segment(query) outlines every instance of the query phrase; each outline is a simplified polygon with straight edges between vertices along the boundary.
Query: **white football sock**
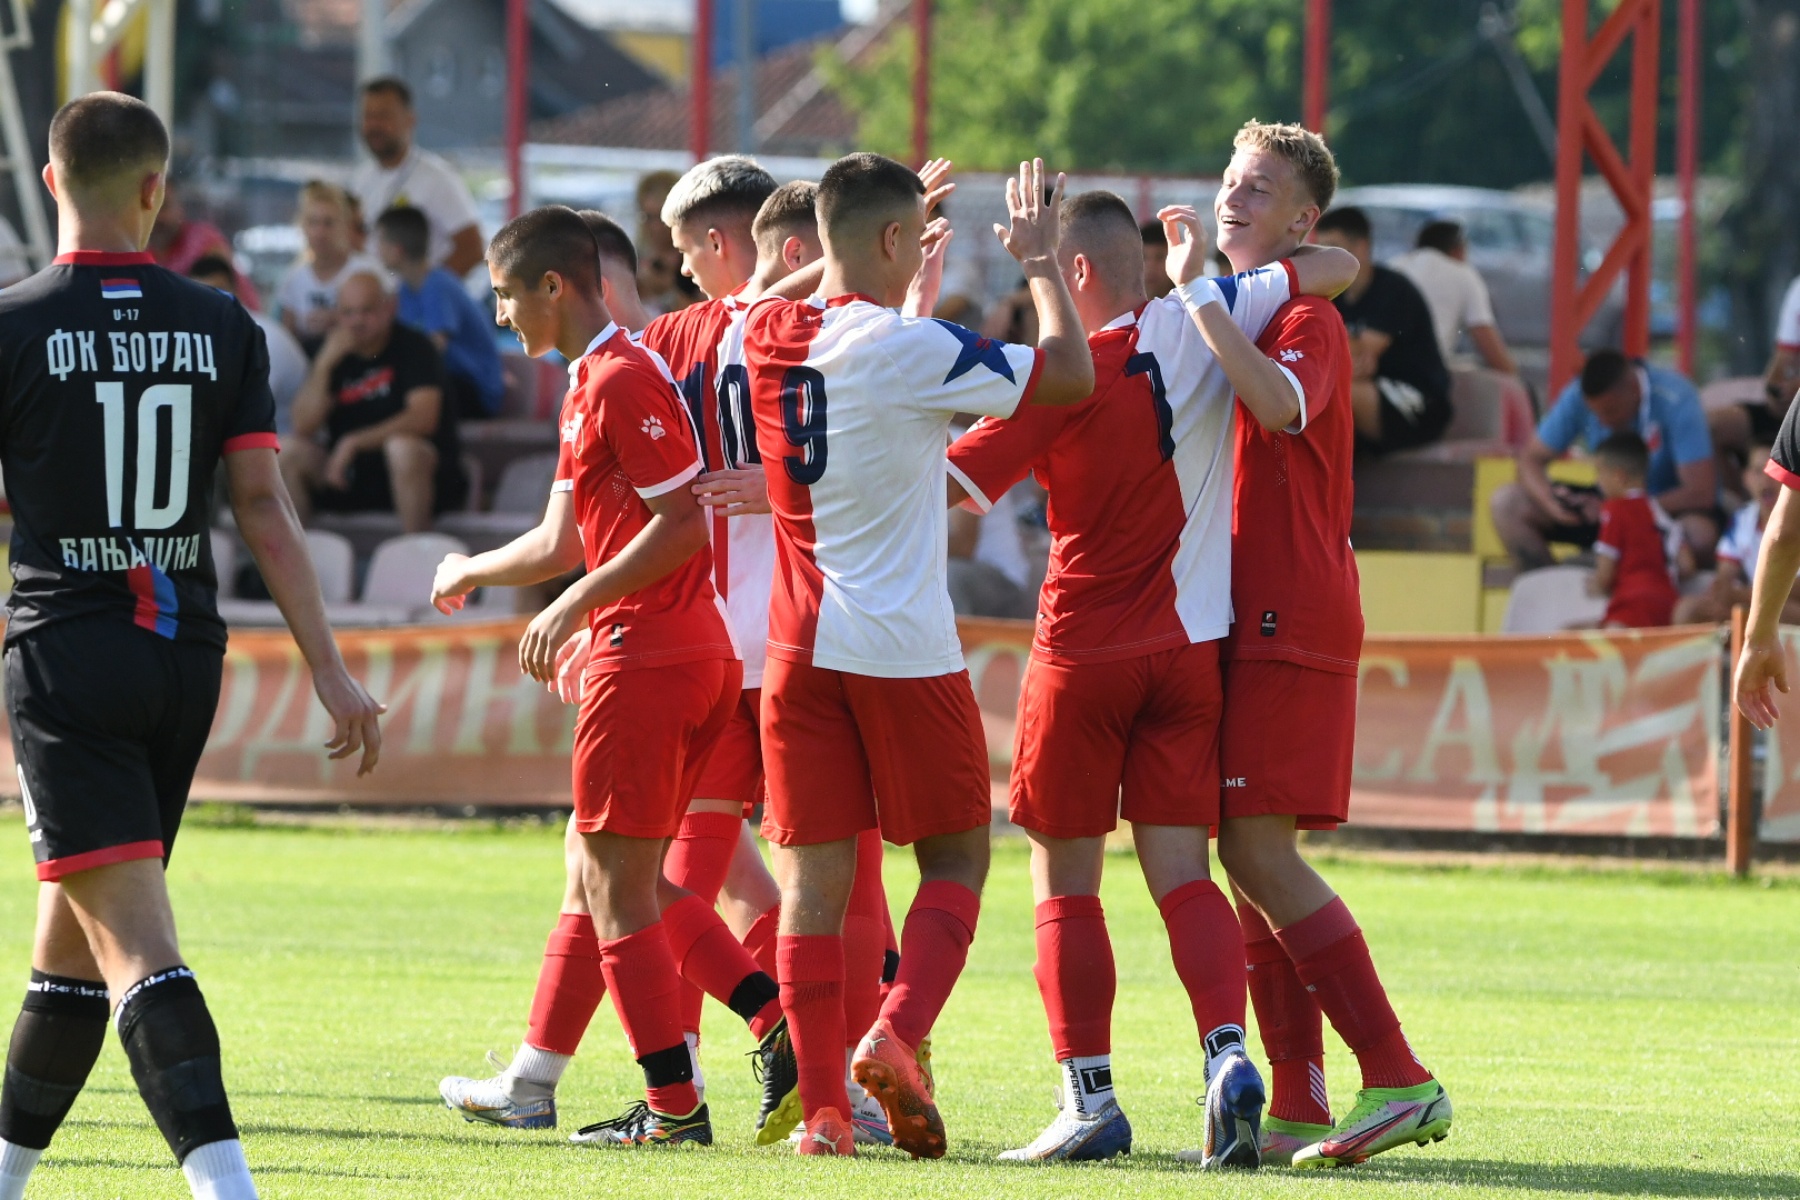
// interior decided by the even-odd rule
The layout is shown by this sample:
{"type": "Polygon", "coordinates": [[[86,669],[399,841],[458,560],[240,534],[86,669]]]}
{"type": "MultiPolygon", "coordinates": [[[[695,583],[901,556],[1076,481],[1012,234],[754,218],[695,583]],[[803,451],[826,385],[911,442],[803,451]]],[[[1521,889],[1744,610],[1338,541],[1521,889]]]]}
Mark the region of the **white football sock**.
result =
{"type": "Polygon", "coordinates": [[[0,1200],[21,1200],[28,1180],[33,1170],[41,1158],[43,1150],[25,1148],[0,1139],[0,1200]]]}
{"type": "Polygon", "coordinates": [[[688,1048],[693,1076],[692,1082],[700,1103],[705,1103],[705,1082],[700,1060],[698,1047],[699,1039],[697,1033],[684,1033],[684,1040],[688,1048]]]}
{"type": "Polygon", "coordinates": [[[1229,1056],[1245,1054],[1245,1032],[1241,1026],[1233,1024],[1220,1026],[1209,1032],[1202,1041],[1207,1057],[1204,1077],[1210,1083],[1229,1056]]]}
{"type": "Polygon", "coordinates": [[[190,1152],[182,1167],[195,1200],[258,1200],[258,1194],[249,1172],[241,1143],[237,1138],[204,1144],[190,1152]]]}
{"type": "Polygon", "coordinates": [[[505,1073],[510,1078],[545,1087],[553,1092],[573,1056],[554,1053],[522,1042],[505,1073]]]}
{"type": "Polygon", "coordinates": [[[1063,1075],[1063,1108],[1084,1117],[1093,1115],[1115,1098],[1109,1055],[1073,1057],[1059,1061],[1058,1065],[1063,1075]]]}

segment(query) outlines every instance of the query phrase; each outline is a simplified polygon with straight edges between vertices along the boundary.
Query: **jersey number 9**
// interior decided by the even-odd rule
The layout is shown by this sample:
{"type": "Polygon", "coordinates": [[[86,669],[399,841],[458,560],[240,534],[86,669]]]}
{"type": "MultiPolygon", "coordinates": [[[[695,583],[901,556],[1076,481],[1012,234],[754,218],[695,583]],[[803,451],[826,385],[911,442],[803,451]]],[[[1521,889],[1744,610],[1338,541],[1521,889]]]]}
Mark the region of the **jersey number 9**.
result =
{"type": "Polygon", "coordinates": [[[803,486],[812,486],[822,478],[827,466],[827,403],[824,378],[817,369],[795,365],[786,372],[780,394],[781,415],[787,440],[802,454],[784,456],[784,465],[790,479],[803,486]]]}
{"type": "MultiPolygon", "coordinates": [[[[184,516],[189,500],[189,472],[192,426],[192,387],[188,384],[155,384],[144,389],[137,404],[136,482],[133,529],[156,530],[172,527],[184,516]],[[163,455],[161,413],[166,408],[169,414],[169,436],[166,467],[167,499],[159,505],[156,496],[159,467],[163,455]]],[[[96,398],[103,411],[105,477],[109,525],[116,529],[123,525],[124,466],[126,453],[124,383],[99,381],[96,385],[96,398]]]]}

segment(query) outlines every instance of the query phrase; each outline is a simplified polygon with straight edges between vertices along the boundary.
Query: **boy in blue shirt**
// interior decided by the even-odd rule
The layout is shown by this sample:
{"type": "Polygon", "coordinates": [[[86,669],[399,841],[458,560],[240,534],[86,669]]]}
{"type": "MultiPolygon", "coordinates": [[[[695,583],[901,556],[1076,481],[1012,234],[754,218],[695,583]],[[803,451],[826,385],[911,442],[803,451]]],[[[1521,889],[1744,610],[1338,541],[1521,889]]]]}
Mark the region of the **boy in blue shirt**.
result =
{"type": "Polygon", "coordinates": [[[398,320],[427,334],[443,355],[447,379],[447,399],[461,420],[492,418],[498,414],[505,388],[493,323],[466,293],[454,275],[429,263],[429,222],[419,209],[395,206],[384,211],[376,221],[377,252],[384,266],[397,277],[398,320]]]}

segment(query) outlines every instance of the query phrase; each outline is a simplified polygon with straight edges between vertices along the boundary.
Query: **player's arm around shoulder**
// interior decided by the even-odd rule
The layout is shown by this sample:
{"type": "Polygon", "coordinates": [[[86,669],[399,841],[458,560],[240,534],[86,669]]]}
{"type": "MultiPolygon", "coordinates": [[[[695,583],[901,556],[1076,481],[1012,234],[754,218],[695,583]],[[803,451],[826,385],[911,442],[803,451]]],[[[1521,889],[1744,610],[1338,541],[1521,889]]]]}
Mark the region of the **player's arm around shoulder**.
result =
{"type": "Polygon", "coordinates": [[[358,775],[372,771],[378,761],[381,743],[379,715],[386,710],[348,672],[329,627],[319,586],[300,524],[281,477],[274,449],[248,448],[225,455],[228,488],[238,528],[313,674],[315,691],[334,724],[333,738],[327,743],[331,759],[342,759],[361,751],[358,775]]]}

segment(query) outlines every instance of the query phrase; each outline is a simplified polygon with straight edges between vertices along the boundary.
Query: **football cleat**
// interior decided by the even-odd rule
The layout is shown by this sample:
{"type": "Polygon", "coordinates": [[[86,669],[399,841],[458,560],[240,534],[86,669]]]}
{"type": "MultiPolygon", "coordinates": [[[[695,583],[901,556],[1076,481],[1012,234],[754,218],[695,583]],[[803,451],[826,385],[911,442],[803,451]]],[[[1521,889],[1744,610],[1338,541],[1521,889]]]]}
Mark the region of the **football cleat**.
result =
{"type": "Polygon", "coordinates": [[[1132,1136],[1130,1123],[1115,1100],[1109,1100],[1094,1114],[1082,1116],[1061,1105],[1059,1114],[1041,1134],[1027,1146],[1002,1152],[999,1160],[1014,1162],[1099,1161],[1118,1155],[1130,1155],[1132,1136]]]}
{"type": "Polygon", "coordinates": [[[941,1158],[946,1151],[945,1129],[914,1048],[901,1042],[886,1019],[878,1021],[857,1047],[851,1072],[859,1085],[879,1102],[886,1114],[893,1144],[916,1158],[941,1158]]]}
{"type": "Polygon", "coordinates": [[[796,1146],[796,1153],[803,1156],[825,1156],[856,1157],[852,1125],[846,1122],[837,1109],[828,1107],[816,1112],[804,1125],[804,1131],[796,1146]]]}
{"type": "Polygon", "coordinates": [[[758,1145],[774,1145],[787,1138],[791,1132],[802,1123],[803,1113],[798,1090],[798,1068],[785,1016],[764,1037],[755,1051],[750,1052],[753,1071],[762,1088],[762,1098],[757,1120],[755,1140],[758,1145]]]}
{"type": "Polygon", "coordinates": [[[640,1100],[618,1117],[585,1126],[570,1137],[570,1141],[579,1144],[615,1148],[655,1148],[712,1145],[713,1138],[707,1105],[701,1104],[688,1116],[675,1116],[654,1112],[647,1103],[640,1100]]]}
{"type": "Polygon", "coordinates": [[[936,1087],[934,1070],[932,1064],[932,1037],[928,1033],[920,1042],[916,1050],[916,1058],[921,1075],[928,1090],[935,1096],[936,1087]]]}
{"type": "Polygon", "coordinates": [[[1259,1146],[1262,1166],[1290,1166],[1295,1153],[1322,1140],[1332,1132],[1332,1126],[1290,1121],[1268,1115],[1263,1121],[1259,1146]]]}
{"type": "Polygon", "coordinates": [[[1410,1143],[1420,1145],[1445,1139],[1452,1129],[1452,1106],[1446,1090],[1434,1079],[1411,1088],[1370,1088],[1359,1091],[1355,1106],[1325,1137],[1295,1153],[1291,1165],[1298,1169],[1333,1168],[1358,1164],[1379,1153],[1410,1143]]]}
{"type": "Polygon", "coordinates": [[[1261,1077],[1247,1057],[1239,1051],[1229,1054],[1209,1081],[1206,1094],[1200,1102],[1204,1112],[1203,1141],[1199,1157],[1200,1166],[1208,1170],[1256,1170],[1260,1165],[1260,1129],[1266,1094],[1261,1077]]]}
{"type": "Polygon", "coordinates": [[[486,1079],[452,1076],[442,1079],[439,1087],[440,1095],[447,1107],[471,1122],[479,1121],[501,1127],[517,1129],[554,1129],[557,1123],[554,1087],[516,1079],[502,1070],[500,1074],[486,1079]]]}

